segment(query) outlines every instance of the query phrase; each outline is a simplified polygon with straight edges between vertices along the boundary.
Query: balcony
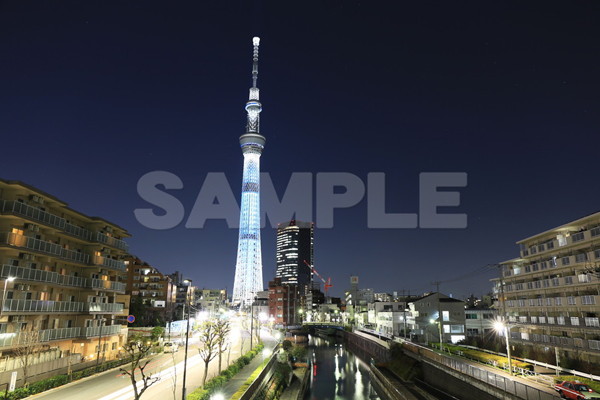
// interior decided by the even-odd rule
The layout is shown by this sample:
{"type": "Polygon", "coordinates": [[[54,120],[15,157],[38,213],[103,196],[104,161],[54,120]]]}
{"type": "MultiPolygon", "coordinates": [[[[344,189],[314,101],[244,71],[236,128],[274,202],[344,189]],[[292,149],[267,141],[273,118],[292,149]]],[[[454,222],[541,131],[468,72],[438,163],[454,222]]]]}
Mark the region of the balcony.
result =
{"type": "Polygon", "coordinates": [[[86,286],[87,287],[95,289],[108,290],[120,292],[125,292],[126,286],[124,283],[106,280],[94,279],[87,279],[86,286]]]}
{"type": "Polygon", "coordinates": [[[86,303],[81,302],[59,301],[35,300],[26,300],[6,299],[2,307],[2,312],[37,313],[82,313],[86,311],[86,303]]]}
{"type": "MultiPolygon", "coordinates": [[[[15,346],[30,343],[34,340],[41,343],[56,340],[61,340],[73,338],[88,338],[100,336],[100,331],[99,327],[71,327],[69,328],[49,329],[36,331],[40,333],[37,337],[30,332],[20,332],[0,334],[0,347],[15,346]]],[[[102,336],[109,336],[121,333],[122,325],[111,325],[109,326],[103,326],[101,332],[102,336]]]]}
{"type": "Polygon", "coordinates": [[[81,336],[88,338],[90,337],[107,336],[118,334],[121,332],[122,326],[120,325],[108,325],[110,326],[94,327],[89,327],[81,328],[82,330],[81,336]]]}
{"type": "Polygon", "coordinates": [[[15,277],[20,280],[47,283],[65,286],[84,287],[86,279],[81,277],[63,275],[53,272],[15,266],[3,265],[0,271],[0,277],[4,278],[11,277],[15,277]]]}
{"type": "Polygon", "coordinates": [[[0,235],[0,243],[5,243],[9,245],[30,250],[35,251],[57,257],[83,264],[88,264],[90,256],[88,254],[66,249],[57,244],[22,235],[10,232],[2,232],[0,235]]]}
{"type": "Polygon", "coordinates": [[[17,201],[2,201],[1,211],[4,213],[12,213],[28,219],[36,221],[49,226],[54,227],[76,237],[89,241],[93,241],[93,234],[89,230],[67,223],[65,219],[39,209],[17,201]]]}
{"type": "Polygon", "coordinates": [[[100,243],[106,244],[106,245],[126,251],[128,251],[129,248],[127,243],[122,240],[114,238],[100,232],[97,232],[96,236],[96,240],[100,243]]]}
{"type": "Polygon", "coordinates": [[[70,235],[90,242],[95,241],[121,250],[128,251],[128,244],[122,240],[111,237],[99,232],[93,232],[87,229],[69,223],[63,218],[23,203],[16,201],[8,201],[2,200],[0,203],[0,213],[11,213],[58,229],[70,235]]]}
{"type": "Polygon", "coordinates": [[[124,308],[124,304],[120,303],[105,303],[91,302],[87,304],[86,311],[90,312],[99,313],[122,313],[124,308]]]}
{"type": "Polygon", "coordinates": [[[6,313],[14,312],[25,313],[46,313],[50,314],[57,313],[84,313],[88,312],[92,313],[113,313],[122,312],[124,307],[123,303],[96,303],[92,302],[88,303],[81,302],[59,301],[37,300],[26,300],[6,299],[2,307],[2,311],[6,313]]]}
{"type": "Polygon", "coordinates": [[[2,265],[0,272],[0,278],[16,277],[19,280],[45,283],[63,286],[68,286],[82,288],[88,288],[114,291],[124,293],[126,288],[124,283],[112,281],[96,279],[85,279],[87,278],[59,274],[59,273],[9,265],[2,265]]]}
{"type": "Polygon", "coordinates": [[[94,256],[94,264],[97,265],[121,271],[125,271],[126,269],[124,261],[120,260],[115,260],[107,257],[99,256],[94,256]]]}

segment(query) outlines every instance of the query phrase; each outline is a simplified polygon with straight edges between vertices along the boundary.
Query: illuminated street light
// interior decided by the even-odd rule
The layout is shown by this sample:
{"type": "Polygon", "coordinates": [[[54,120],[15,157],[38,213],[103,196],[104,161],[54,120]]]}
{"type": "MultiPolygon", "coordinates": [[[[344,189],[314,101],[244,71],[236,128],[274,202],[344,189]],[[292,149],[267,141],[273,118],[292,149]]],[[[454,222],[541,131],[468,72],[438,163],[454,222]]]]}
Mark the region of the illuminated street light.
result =
{"type": "Polygon", "coordinates": [[[186,340],[185,345],[184,366],[182,388],[182,400],[186,400],[186,376],[187,368],[188,348],[190,325],[190,320],[191,308],[189,292],[189,288],[192,284],[192,280],[187,279],[182,281],[188,285],[188,289],[186,292],[186,297],[185,302],[187,305],[188,312],[187,319],[186,340]]]}
{"type": "Polygon", "coordinates": [[[2,316],[2,313],[3,311],[6,298],[7,283],[10,282],[14,281],[16,278],[17,277],[10,277],[10,276],[6,278],[4,284],[4,288],[2,298],[2,306],[0,309],[0,316],[2,316]]]}
{"type": "Polygon", "coordinates": [[[440,351],[443,351],[443,346],[442,331],[441,322],[437,320],[433,319],[430,319],[430,323],[433,324],[437,324],[438,326],[439,337],[440,343],[440,351]]]}
{"type": "Polygon", "coordinates": [[[500,335],[500,333],[505,335],[506,340],[506,344],[508,364],[509,373],[511,376],[513,372],[512,369],[512,364],[510,348],[509,339],[510,330],[510,326],[501,321],[496,321],[494,324],[494,328],[500,335]]]}
{"type": "Polygon", "coordinates": [[[223,394],[221,393],[217,393],[213,395],[212,395],[210,399],[211,400],[225,400],[225,398],[223,394]]]}

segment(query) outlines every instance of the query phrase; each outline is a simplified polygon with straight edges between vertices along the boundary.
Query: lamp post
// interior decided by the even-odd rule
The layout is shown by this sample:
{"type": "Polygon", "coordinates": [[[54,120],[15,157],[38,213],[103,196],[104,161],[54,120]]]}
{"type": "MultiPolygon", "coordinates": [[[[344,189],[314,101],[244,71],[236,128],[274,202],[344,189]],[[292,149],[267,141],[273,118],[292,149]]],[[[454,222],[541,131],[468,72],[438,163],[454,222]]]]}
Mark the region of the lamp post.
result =
{"type": "Polygon", "coordinates": [[[9,282],[15,281],[16,277],[12,277],[10,276],[6,278],[5,279],[3,292],[2,299],[2,306],[0,309],[0,316],[1,318],[2,314],[6,298],[6,293],[8,281],[9,282]]]}
{"type": "Polygon", "coordinates": [[[431,319],[430,322],[432,324],[437,324],[438,326],[438,332],[440,343],[440,351],[443,351],[442,342],[442,333],[441,322],[442,321],[438,320],[431,319]]]}
{"type": "Polygon", "coordinates": [[[408,339],[407,338],[407,323],[406,314],[408,310],[408,309],[405,308],[404,311],[404,336],[404,340],[408,339]]]}
{"type": "Polygon", "coordinates": [[[188,289],[186,295],[185,304],[187,304],[187,309],[188,313],[187,318],[186,341],[185,343],[184,366],[182,387],[182,400],[186,400],[186,376],[187,368],[188,348],[190,325],[190,313],[191,309],[189,302],[189,288],[193,280],[187,279],[183,282],[188,284],[188,289]]]}
{"type": "Polygon", "coordinates": [[[98,348],[97,357],[96,368],[98,368],[100,360],[101,343],[102,335],[102,330],[104,319],[102,319],[104,318],[100,319],[99,329],[99,333],[98,348]]]}
{"type": "MultiPolygon", "coordinates": [[[[251,305],[251,317],[250,342],[250,350],[252,350],[253,346],[253,338],[254,320],[254,311],[253,313],[254,307],[254,302],[252,302],[251,305]]],[[[256,296],[255,299],[256,301],[256,296]]]]}
{"type": "Polygon", "coordinates": [[[507,324],[502,321],[498,321],[494,323],[494,327],[497,332],[502,333],[505,335],[506,343],[507,354],[509,374],[511,375],[513,374],[512,367],[511,352],[509,340],[510,330],[511,327],[507,324]]]}

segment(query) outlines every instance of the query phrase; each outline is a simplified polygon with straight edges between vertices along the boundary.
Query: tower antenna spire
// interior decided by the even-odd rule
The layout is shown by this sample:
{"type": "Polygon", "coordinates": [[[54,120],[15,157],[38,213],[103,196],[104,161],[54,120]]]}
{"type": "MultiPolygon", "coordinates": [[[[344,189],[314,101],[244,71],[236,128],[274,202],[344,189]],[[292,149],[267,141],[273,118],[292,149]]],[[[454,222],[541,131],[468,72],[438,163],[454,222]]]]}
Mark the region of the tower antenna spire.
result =
{"type": "MultiPolygon", "coordinates": [[[[257,88],[258,70],[258,62],[259,50],[260,38],[258,37],[253,37],[253,61],[252,76],[253,84],[252,88],[257,88]]],[[[249,98],[252,99],[252,97],[249,98]]]]}

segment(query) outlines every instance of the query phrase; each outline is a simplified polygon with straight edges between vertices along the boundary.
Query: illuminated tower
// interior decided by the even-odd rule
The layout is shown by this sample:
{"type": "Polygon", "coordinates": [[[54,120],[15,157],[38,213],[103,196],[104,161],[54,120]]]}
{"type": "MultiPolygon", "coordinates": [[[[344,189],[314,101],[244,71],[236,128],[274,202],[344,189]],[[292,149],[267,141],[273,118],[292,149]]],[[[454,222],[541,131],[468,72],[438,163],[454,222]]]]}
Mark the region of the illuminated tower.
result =
{"type": "Polygon", "coordinates": [[[263,290],[262,267],[260,232],[260,195],[259,190],[260,182],[260,157],[265,144],[265,139],[259,132],[259,115],[262,109],[259,99],[259,90],[257,86],[259,37],[253,37],[253,60],[252,77],[253,83],[249,93],[249,99],[245,107],[247,114],[247,124],[245,134],[240,137],[240,143],[244,159],[238,247],[235,276],[232,299],[233,304],[245,308],[250,306],[256,293],[263,290]]]}

